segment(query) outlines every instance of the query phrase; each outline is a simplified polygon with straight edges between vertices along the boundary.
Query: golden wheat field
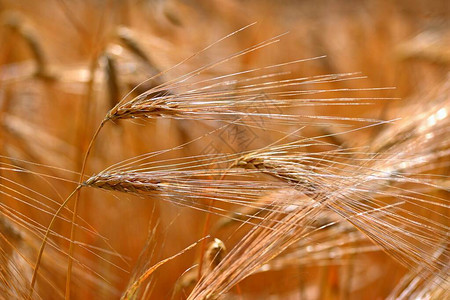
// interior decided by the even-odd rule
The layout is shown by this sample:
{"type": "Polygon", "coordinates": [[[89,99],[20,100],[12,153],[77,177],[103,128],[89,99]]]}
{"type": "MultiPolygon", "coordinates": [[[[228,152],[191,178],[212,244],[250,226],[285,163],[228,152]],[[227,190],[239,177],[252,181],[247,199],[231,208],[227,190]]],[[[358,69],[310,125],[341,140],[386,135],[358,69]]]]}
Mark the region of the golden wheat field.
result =
{"type": "Polygon", "coordinates": [[[223,0],[102,0],[80,1],[58,0],[0,0],[0,299],[430,299],[450,299],[450,4],[444,0],[348,0],[289,1],[223,0]]]}

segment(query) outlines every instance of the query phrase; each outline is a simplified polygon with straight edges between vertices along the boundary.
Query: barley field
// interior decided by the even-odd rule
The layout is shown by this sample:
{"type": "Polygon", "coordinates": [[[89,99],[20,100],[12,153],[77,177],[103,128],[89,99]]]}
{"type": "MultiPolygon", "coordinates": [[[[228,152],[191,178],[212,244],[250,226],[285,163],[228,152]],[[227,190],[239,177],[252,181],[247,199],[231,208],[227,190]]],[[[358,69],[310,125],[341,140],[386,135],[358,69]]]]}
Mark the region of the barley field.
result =
{"type": "Polygon", "coordinates": [[[450,299],[450,209],[450,6],[446,0],[278,1],[260,0],[101,0],[81,1],[54,0],[0,0],[0,299],[450,299]]]}

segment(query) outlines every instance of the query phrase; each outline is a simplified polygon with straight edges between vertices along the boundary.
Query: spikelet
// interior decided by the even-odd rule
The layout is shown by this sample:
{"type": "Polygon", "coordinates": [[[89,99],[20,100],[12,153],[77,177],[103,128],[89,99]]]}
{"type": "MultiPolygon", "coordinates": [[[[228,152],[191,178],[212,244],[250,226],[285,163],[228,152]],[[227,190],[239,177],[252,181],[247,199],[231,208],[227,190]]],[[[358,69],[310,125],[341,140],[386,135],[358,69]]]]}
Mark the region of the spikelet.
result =
{"type": "MultiPolygon", "coordinates": [[[[237,171],[231,171],[226,175],[231,177],[220,180],[211,178],[224,175],[223,170],[213,170],[207,169],[203,170],[163,171],[136,171],[132,169],[129,171],[107,170],[93,176],[83,183],[84,186],[133,194],[144,197],[150,197],[197,209],[203,211],[208,209],[204,201],[210,199],[216,204],[211,213],[221,216],[227,216],[223,206],[230,205],[241,207],[257,207],[254,203],[258,197],[271,190],[275,190],[287,185],[282,183],[264,182],[247,180],[248,172],[237,171]]],[[[290,200],[283,199],[278,203],[274,203],[271,211],[280,211],[290,200]]],[[[257,221],[263,217],[256,217],[257,221]]],[[[250,211],[248,217],[252,217],[250,211]]]]}

